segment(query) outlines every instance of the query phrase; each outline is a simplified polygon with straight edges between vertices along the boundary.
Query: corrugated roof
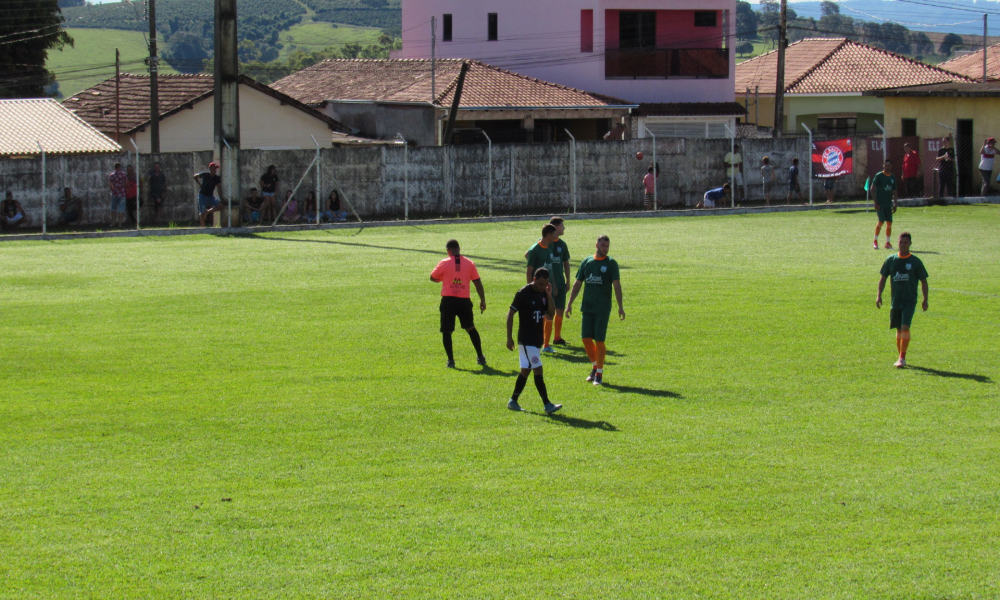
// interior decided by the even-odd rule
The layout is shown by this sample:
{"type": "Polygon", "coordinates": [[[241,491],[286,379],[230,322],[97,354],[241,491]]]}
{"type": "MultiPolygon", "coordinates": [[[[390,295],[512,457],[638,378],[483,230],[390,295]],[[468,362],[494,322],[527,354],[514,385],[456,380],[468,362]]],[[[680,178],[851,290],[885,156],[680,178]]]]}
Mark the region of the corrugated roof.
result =
{"type": "MultiPolygon", "coordinates": [[[[164,119],[214,95],[214,76],[206,74],[161,74],[157,77],[160,118],[164,119]]],[[[113,132],[116,127],[116,83],[113,77],[64,100],[63,105],[102,131],[113,132]]],[[[120,76],[119,104],[121,112],[120,121],[120,132],[129,134],[150,124],[150,76],[125,73],[120,76]]],[[[332,118],[300,102],[246,76],[240,76],[240,83],[258,90],[325,122],[336,130],[346,132],[347,128],[332,118]]]]}
{"type": "Polygon", "coordinates": [[[272,87],[309,105],[319,105],[328,100],[352,100],[382,102],[432,102],[440,106],[450,106],[463,61],[470,65],[465,79],[460,107],[465,108],[504,107],[580,107],[635,106],[628,102],[528,77],[474,60],[452,59],[438,59],[435,66],[436,97],[432,99],[431,64],[430,59],[333,59],[324,61],[272,83],[272,87]]]}
{"type": "MultiPolygon", "coordinates": [[[[983,50],[975,52],[940,63],[938,67],[981,81],[983,73],[983,50]]],[[[987,78],[991,80],[1000,79],[1000,43],[987,48],[987,78]]]]}
{"type": "MultiPolygon", "coordinates": [[[[785,93],[820,94],[854,93],[877,89],[969,80],[964,76],[884,50],[843,38],[808,38],[790,45],[786,48],[785,93]]],[[[738,95],[747,89],[752,91],[759,86],[761,94],[772,94],[776,93],[777,49],[744,62],[736,66],[736,90],[738,95]]]]}
{"type": "Polygon", "coordinates": [[[4,156],[25,154],[34,155],[39,154],[38,142],[46,153],[61,154],[113,153],[122,150],[119,145],[51,98],[41,99],[22,99],[0,100],[0,155],[4,156]]]}

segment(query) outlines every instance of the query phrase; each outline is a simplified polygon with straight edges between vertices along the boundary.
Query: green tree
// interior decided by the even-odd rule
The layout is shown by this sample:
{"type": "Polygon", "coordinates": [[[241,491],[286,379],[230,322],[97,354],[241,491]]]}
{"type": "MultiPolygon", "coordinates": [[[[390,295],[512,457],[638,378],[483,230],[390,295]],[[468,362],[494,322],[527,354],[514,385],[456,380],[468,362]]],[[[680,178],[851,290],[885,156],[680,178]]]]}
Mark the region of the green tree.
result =
{"type": "Polygon", "coordinates": [[[3,17],[0,21],[0,98],[44,97],[55,81],[54,75],[45,68],[49,50],[60,49],[66,45],[73,46],[73,40],[61,27],[64,20],[57,0],[5,0],[3,4],[3,17]]]}
{"type": "Polygon", "coordinates": [[[751,40],[757,37],[758,20],[758,16],[749,3],[741,0],[736,3],[736,19],[737,39],[744,40],[751,40]]]}
{"type": "Polygon", "coordinates": [[[181,30],[170,37],[162,58],[180,73],[199,73],[203,71],[205,61],[212,56],[211,49],[203,36],[187,31],[181,30]]]}
{"type": "MultiPolygon", "coordinates": [[[[775,44],[778,37],[778,32],[780,21],[780,5],[778,0],[761,0],[760,4],[761,8],[758,18],[758,33],[767,41],[775,44]]],[[[789,24],[797,19],[797,13],[791,8],[786,8],[786,19],[789,24]]]]}
{"type": "Polygon", "coordinates": [[[821,16],[824,17],[838,15],[840,15],[840,6],[835,2],[827,0],[821,1],[821,16]]]}
{"type": "Polygon", "coordinates": [[[915,54],[921,56],[927,56],[935,53],[935,47],[933,43],[925,33],[921,32],[910,32],[909,36],[909,40],[915,54]]]}
{"type": "Polygon", "coordinates": [[[852,17],[838,14],[825,14],[819,21],[817,27],[820,33],[826,36],[845,37],[852,39],[857,39],[857,27],[858,23],[852,17]]]}
{"type": "Polygon", "coordinates": [[[950,56],[955,49],[964,45],[964,41],[962,37],[953,33],[948,33],[943,39],[939,46],[939,53],[946,56],[950,56]]]}
{"type": "Polygon", "coordinates": [[[752,54],[754,51],[754,44],[748,41],[740,43],[736,46],[735,51],[738,55],[746,56],[752,54]]]}

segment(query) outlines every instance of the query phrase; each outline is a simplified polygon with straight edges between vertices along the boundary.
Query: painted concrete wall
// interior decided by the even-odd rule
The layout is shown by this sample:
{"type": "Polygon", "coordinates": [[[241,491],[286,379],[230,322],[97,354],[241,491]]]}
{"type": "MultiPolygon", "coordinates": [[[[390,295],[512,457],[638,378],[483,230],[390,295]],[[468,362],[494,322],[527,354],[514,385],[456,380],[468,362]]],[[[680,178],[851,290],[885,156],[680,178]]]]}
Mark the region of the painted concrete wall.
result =
{"type": "MultiPolygon", "coordinates": [[[[289,105],[283,105],[276,99],[242,84],[240,88],[240,107],[241,147],[245,149],[268,148],[301,149],[316,148],[310,136],[315,136],[320,145],[331,146],[331,130],[327,124],[289,105]]],[[[162,121],[160,125],[160,140],[161,152],[184,152],[212,150],[214,142],[214,101],[209,98],[162,121]]],[[[142,154],[150,152],[149,129],[136,133],[133,137],[142,154]]],[[[126,139],[122,141],[122,146],[129,150],[133,149],[132,143],[126,139]]]]}
{"type": "MultiPolygon", "coordinates": [[[[259,179],[269,164],[278,165],[279,195],[301,183],[297,197],[318,186],[322,197],[326,197],[337,179],[347,199],[364,219],[401,219],[408,210],[410,218],[489,214],[491,197],[494,214],[535,214],[571,212],[575,200],[571,192],[571,144],[496,144],[491,159],[486,145],[410,148],[395,146],[323,149],[321,154],[322,184],[317,181],[316,170],[306,171],[316,151],[244,150],[240,177],[243,191],[259,185],[259,179]],[[488,190],[492,171],[492,195],[488,190]]],[[[637,150],[653,157],[652,138],[622,142],[577,142],[576,147],[577,211],[642,210],[642,181],[650,160],[636,161],[637,150]]],[[[730,149],[728,139],[660,140],[655,151],[663,173],[657,184],[660,204],[694,206],[707,190],[722,185],[726,180],[722,156],[730,149]]],[[[49,221],[55,223],[57,202],[63,186],[71,186],[85,204],[84,224],[108,223],[110,201],[106,179],[116,159],[125,162],[125,156],[106,155],[77,158],[52,158],[47,163],[47,185],[44,195],[50,206],[49,221]]],[[[167,201],[162,222],[190,223],[196,220],[196,187],[191,176],[211,161],[211,152],[166,153],[158,157],[168,178],[167,201]]],[[[803,139],[743,140],[750,200],[763,198],[758,166],[763,155],[768,154],[781,173],[795,156],[809,163],[808,143],[803,139]]],[[[42,197],[39,159],[0,161],[0,189],[10,189],[25,207],[33,224],[40,223],[42,197]]],[[[145,174],[151,166],[149,157],[141,156],[140,173],[145,174]]],[[[151,226],[152,212],[147,202],[141,220],[151,226]]],[[[820,199],[822,185],[816,185],[816,199],[820,199]]],[[[854,185],[845,180],[842,190],[854,185]]],[[[781,185],[775,193],[784,196],[781,185]]],[[[223,191],[232,186],[226,180],[223,191]]]]}
{"type": "Polygon", "coordinates": [[[735,34],[735,0],[568,0],[540,2],[529,0],[509,0],[499,3],[488,0],[403,0],[403,49],[392,56],[400,58],[431,58],[431,15],[437,18],[436,56],[447,58],[471,58],[540,79],[635,102],[731,102],[734,98],[735,66],[734,45],[730,44],[730,74],[728,79],[684,79],[606,80],[604,74],[606,10],[729,10],[730,40],[735,34]],[[593,10],[593,52],[581,52],[581,10],[593,10]],[[487,41],[487,13],[497,13],[499,41],[487,41]],[[453,14],[453,42],[442,42],[442,18],[444,14],[453,14]]]}
{"type": "MultiPolygon", "coordinates": [[[[877,118],[881,123],[885,110],[885,102],[880,98],[861,96],[808,96],[786,95],[784,99],[784,110],[785,116],[784,129],[789,131],[789,125],[793,124],[798,130],[802,130],[800,123],[806,122],[811,128],[815,125],[817,116],[823,114],[858,113],[858,129],[865,131],[876,128],[873,122],[877,118]]],[[[746,93],[736,93],[736,101],[748,109],[748,122],[754,123],[759,113],[759,126],[774,127],[774,96],[759,96],[757,106],[751,91],[748,104],[746,93]]]]}

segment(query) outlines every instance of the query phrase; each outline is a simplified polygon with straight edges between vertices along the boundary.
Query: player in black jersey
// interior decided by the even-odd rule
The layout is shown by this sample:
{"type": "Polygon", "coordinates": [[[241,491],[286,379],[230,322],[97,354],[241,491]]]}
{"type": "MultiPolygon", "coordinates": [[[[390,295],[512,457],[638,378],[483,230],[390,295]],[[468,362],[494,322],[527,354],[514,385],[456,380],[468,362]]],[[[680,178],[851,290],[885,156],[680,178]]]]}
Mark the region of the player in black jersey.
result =
{"type": "Polygon", "coordinates": [[[532,282],[524,286],[516,293],[507,316],[507,348],[512,351],[516,348],[513,336],[513,320],[516,313],[519,318],[519,324],[517,342],[521,370],[517,378],[512,396],[508,403],[508,409],[516,411],[522,410],[517,401],[525,386],[529,372],[534,372],[534,381],[544,405],[545,413],[552,414],[563,406],[549,401],[544,381],[540,354],[543,341],[543,331],[545,318],[551,320],[555,312],[555,305],[552,295],[552,288],[549,282],[549,271],[543,266],[535,270],[532,282]]]}

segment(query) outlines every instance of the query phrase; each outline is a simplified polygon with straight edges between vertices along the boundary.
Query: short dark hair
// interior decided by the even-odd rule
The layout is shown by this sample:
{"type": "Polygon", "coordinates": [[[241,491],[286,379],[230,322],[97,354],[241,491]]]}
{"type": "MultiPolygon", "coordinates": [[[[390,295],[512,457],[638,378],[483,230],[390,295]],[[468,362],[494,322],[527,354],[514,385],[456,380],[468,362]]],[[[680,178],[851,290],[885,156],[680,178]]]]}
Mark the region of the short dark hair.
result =
{"type": "Polygon", "coordinates": [[[455,239],[450,239],[446,244],[446,249],[459,249],[460,247],[459,242],[455,239]]]}
{"type": "Polygon", "coordinates": [[[538,267],[534,272],[534,279],[549,279],[550,275],[549,270],[544,267],[538,267]]]}
{"type": "Polygon", "coordinates": [[[557,231],[557,227],[549,222],[548,224],[544,225],[541,232],[542,238],[557,231]]]}
{"type": "Polygon", "coordinates": [[[119,162],[115,162],[114,164],[114,168],[117,169],[121,167],[123,165],[119,162]]]}
{"type": "Polygon", "coordinates": [[[731,189],[731,184],[728,182],[726,182],[722,187],[722,189],[731,189]]]}
{"type": "Polygon", "coordinates": [[[906,238],[912,242],[912,237],[910,233],[911,232],[905,231],[900,234],[899,239],[906,238]]]}
{"type": "Polygon", "coordinates": [[[649,166],[647,170],[648,173],[654,173],[654,166],[649,166]]]}
{"type": "Polygon", "coordinates": [[[763,162],[766,164],[767,164],[771,161],[770,160],[769,156],[764,156],[763,158],[763,162]]]}
{"type": "Polygon", "coordinates": [[[603,235],[598,236],[597,240],[598,242],[603,241],[608,241],[610,244],[610,239],[607,235],[601,234],[603,235]]]}
{"type": "Polygon", "coordinates": [[[555,216],[550,219],[549,223],[555,226],[557,226],[564,223],[564,219],[561,217],[555,216]]]}
{"type": "Polygon", "coordinates": [[[799,159],[797,158],[793,158],[792,163],[793,165],[797,165],[799,163],[799,159]]]}

